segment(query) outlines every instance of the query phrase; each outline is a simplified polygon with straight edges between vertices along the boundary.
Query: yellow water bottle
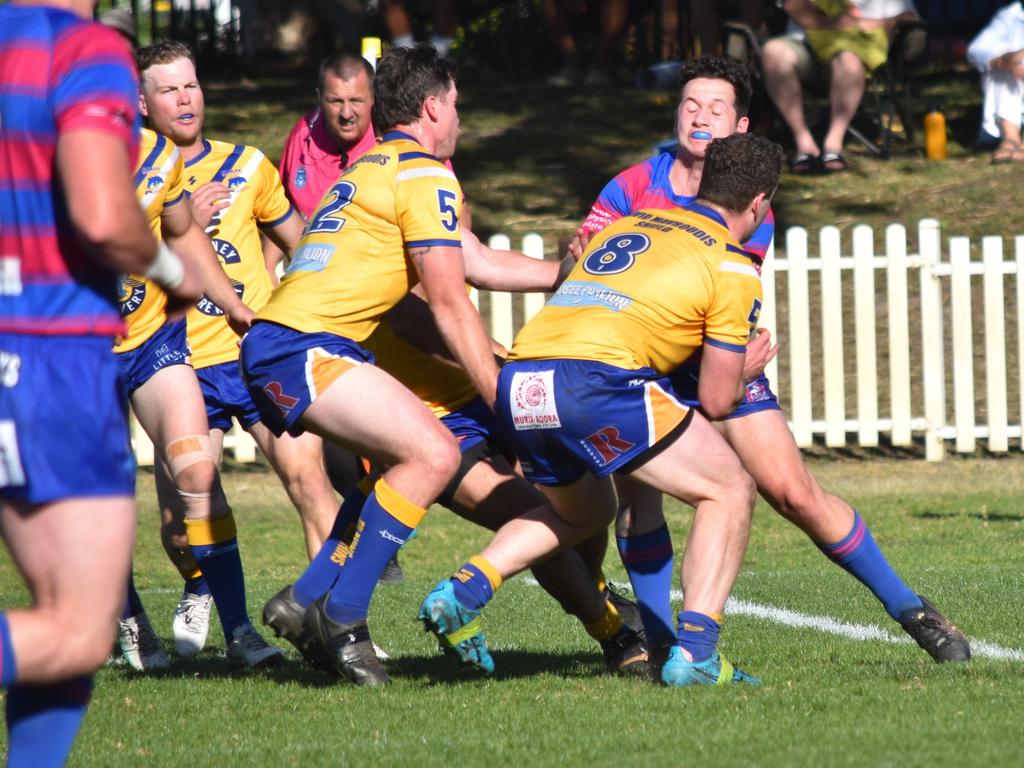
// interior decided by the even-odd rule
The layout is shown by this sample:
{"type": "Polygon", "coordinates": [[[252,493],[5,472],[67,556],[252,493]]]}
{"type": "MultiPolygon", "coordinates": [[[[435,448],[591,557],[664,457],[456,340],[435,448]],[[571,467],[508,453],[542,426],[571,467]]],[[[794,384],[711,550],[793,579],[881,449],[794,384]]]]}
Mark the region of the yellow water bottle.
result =
{"type": "Polygon", "coordinates": [[[376,69],[376,65],[382,53],[382,40],[378,37],[368,37],[362,37],[361,44],[361,49],[362,57],[367,60],[374,69],[376,69]]]}
{"type": "Polygon", "coordinates": [[[933,160],[946,159],[948,154],[947,137],[947,130],[945,117],[938,105],[933,104],[929,107],[924,119],[924,138],[925,154],[928,159],[933,160]]]}

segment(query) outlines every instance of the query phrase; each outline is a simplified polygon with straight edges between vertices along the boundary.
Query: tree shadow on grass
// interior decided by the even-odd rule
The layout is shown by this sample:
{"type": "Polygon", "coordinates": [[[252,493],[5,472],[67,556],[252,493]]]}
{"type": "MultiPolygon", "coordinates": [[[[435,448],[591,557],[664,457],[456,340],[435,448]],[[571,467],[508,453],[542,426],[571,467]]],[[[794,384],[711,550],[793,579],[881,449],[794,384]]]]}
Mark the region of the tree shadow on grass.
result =
{"type": "Polygon", "coordinates": [[[936,520],[949,519],[961,517],[966,517],[989,522],[1019,522],[1024,521],[1024,514],[1018,513],[991,512],[975,511],[951,511],[947,512],[933,511],[925,511],[923,512],[913,513],[912,516],[919,519],[929,519],[936,520]]]}

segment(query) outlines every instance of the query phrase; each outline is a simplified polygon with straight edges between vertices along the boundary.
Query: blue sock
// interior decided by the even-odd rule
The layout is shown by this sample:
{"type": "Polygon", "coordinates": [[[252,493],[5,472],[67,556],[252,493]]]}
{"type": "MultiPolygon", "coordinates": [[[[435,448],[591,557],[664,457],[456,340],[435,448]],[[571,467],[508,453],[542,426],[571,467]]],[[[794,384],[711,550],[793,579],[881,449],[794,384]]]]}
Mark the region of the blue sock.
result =
{"type": "Polygon", "coordinates": [[[356,524],[367,498],[361,482],[351,490],[339,509],[329,536],[324,542],[322,548],[293,586],[295,600],[305,608],[331,589],[339,574],[342,565],[350,554],[356,524]]]}
{"type": "Polygon", "coordinates": [[[462,566],[451,578],[453,586],[453,591],[458,602],[468,609],[478,611],[482,609],[493,596],[495,589],[491,579],[486,572],[480,565],[478,558],[471,558],[471,560],[462,566]]]}
{"type": "Polygon", "coordinates": [[[12,685],[16,678],[16,664],[7,616],[5,612],[0,612],[0,689],[5,689],[12,685]]]}
{"type": "Polygon", "coordinates": [[[615,538],[620,558],[630,579],[638,603],[645,632],[651,647],[673,641],[675,636],[671,603],[671,591],[674,575],[673,552],[671,538],[666,524],[655,530],[645,534],[620,538],[615,538]]]}
{"type": "Polygon", "coordinates": [[[677,635],[679,644],[692,655],[692,662],[699,663],[711,657],[715,650],[720,632],[720,623],[710,616],[694,611],[685,611],[678,614],[678,631],[677,635]]]}
{"type": "Polygon", "coordinates": [[[7,693],[6,716],[9,737],[8,768],[63,766],[70,752],[72,744],[81,724],[91,695],[92,681],[91,677],[80,677],[57,683],[37,686],[23,685],[12,686],[7,693]]]}
{"type": "Polygon", "coordinates": [[[329,594],[325,612],[332,621],[343,624],[349,624],[366,619],[372,594],[381,574],[387,563],[409,537],[427,510],[413,504],[392,488],[381,477],[364,504],[349,553],[329,594]]]}
{"type": "Polygon", "coordinates": [[[892,618],[897,619],[903,611],[922,607],[921,599],[899,577],[885,558],[858,512],[854,509],[854,523],[851,532],[839,542],[819,547],[833,561],[860,580],[879,600],[892,618]]]}
{"type": "Polygon", "coordinates": [[[226,642],[231,643],[234,628],[249,622],[246,606],[245,583],[233,516],[229,512],[226,516],[215,519],[194,520],[186,519],[186,528],[191,551],[209,586],[220,619],[226,642]]]}
{"type": "Polygon", "coordinates": [[[130,570],[128,580],[126,601],[123,609],[121,618],[126,619],[139,614],[143,613],[144,609],[141,599],[136,589],[133,574],[130,570]]]}
{"type": "Polygon", "coordinates": [[[188,593],[199,596],[204,596],[210,594],[209,586],[204,576],[200,574],[199,576],[186,578],[184,590],[188,593]]]}

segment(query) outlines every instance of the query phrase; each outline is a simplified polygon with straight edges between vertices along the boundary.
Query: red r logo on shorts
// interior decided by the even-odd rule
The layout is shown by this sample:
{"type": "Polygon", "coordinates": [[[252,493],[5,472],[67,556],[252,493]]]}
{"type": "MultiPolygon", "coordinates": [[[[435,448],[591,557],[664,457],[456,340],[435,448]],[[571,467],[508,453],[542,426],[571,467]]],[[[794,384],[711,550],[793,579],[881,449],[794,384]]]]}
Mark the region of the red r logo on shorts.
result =
{"type": "Polygon", "coordinates": [[[284,394],[282,385],[278,382],[274,381],[266,385],[263,390],[271,401],[273,402],[284,415],[288,414],[294,406],[298,404],[300,399],[284,394]]]}
{"type": "Polygon", "coordinates": [[[585,439],[599,454],[605,465],[634,446],[635,444],[620,437],[620,433],[617,428],[609,426],[601,429],[585,438],[585,439]]]}

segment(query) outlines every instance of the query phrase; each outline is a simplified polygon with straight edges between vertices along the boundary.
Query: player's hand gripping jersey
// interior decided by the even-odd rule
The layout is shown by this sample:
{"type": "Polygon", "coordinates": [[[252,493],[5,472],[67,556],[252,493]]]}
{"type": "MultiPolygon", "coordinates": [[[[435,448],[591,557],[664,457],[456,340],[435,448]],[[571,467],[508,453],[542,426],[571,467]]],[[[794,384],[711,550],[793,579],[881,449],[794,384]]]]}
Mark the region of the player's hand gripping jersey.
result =
{"type": "MultiPolygon", "coordinates": [[[[286,219],[293,212],[276,169],[259,150],[249,146],[204,140],[204,152],[185,163],[185,190],[188,195],[209,182],[220,182],[230,189],[230,205],[219,212],[207,230],[224,270],[243,302],[256,311],[267,302],[273,286],[266,268],[260,243],[259,226],[273,227],[286,219]]],[[[227,323],[222,309],[204,296],[188,316],[188,339],[192,352],[192,365],[198,369],[238,359],[238,338],[227,323]]]]}
{"type": "Polygon", "coordinates": [[[405,253],[408,248],[432,246],[462,247],[458,214],[463,196],[454,174],[405,133],[386,133],[383,143],[350,166],[328,192],[307,225],[302,241],[272,298],[255,317],[306,333],[329,333],[362,343],[380,323],[380,317],[400,300],[419,279],[405,253]]]}
{"type": "Polygon", "coordinates": [[[743,352],[761,306],[761,282],[752,257],[731,239],[720,215],[709,209],[693,204],[690,210],[642,211],[617,221],[592,239],[583,256],[545,307],[518,333],[509,360],[568,359],[598,361],[629,370],[649,368],[660,374],[667,374],[700,350],[704,343],[743,352]]]}
{"type": "MultiPolygon", "coordinates": [[[[177,147],[164,136],[143,127],[140,141],[139,162],[133,179],[137,196],[147,216],[154,235],[159,239],[161,235],[161,216],[164,208],[183,203],[184,199],[183,176],[183,162],[177,147]]],[[[120,287],[120,309],[126,324],[126,331],[114,348],[119,353],[136,349],[154,334],[166,321],[167,297],[163,290],[151,280],[139,275],[122,275],[120,287]]]]}

